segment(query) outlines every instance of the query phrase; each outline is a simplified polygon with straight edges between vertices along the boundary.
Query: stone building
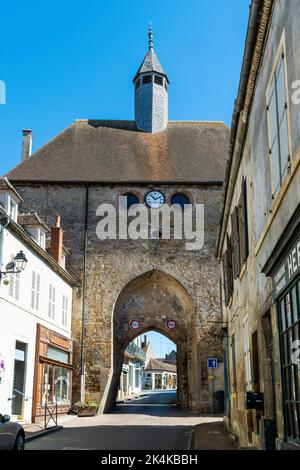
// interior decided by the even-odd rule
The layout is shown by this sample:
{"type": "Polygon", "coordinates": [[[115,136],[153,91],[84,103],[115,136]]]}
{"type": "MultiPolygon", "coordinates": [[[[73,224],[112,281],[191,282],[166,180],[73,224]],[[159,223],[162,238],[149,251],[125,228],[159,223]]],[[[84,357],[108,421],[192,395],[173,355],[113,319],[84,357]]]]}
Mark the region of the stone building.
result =
{"type": "MultiPolygon", "coordinates": [[[[104,412],[115,404],[125,348],[136,337],[150,330],[155,330],[165,335],[177,344],[178,356],[178,399],[182,407],[197,410],[212,410],[213,397],[208,384],[207,356],[213,355],[219,358],[221,368],[222,352],[215,333],[216,321],[220,321],[218,267],[215,257],[218,223],[222,202],[229,133],[228,128],[221,122],[168,121],[168,93],[169,81],[153,49],[153,34],[150,30],[148,52],[134,79],[135,121],[101,120],[79,119],[32,155],[28,151],[29,145],[23,145],[22,162],[7,175],[25,200],[23,209],[38,212],[48,224],[52,224],[56,213],[61,214],[65,233],[65,243],[69,253],[69,268],[82,278],[83,286],[80,294],[74,298],[73,326],[75,371],[74,376],[74,399],[91,399],[101,403],[100,410],[104,412]],[[205,205],[205,239],[203,248],[198,251],[186,251],[184,240],[165,240],[155,236],[148,240],[116,239],[99,240],[96,231],[98,222],[97,207],[102,203],[113,204],[117,209],[120,195],[128,195],[128,206],[138,202],[155,206],[157,202],[205,205]],[[138,328],[132,329],[133,321],[138,328]]],[[[30,143],[31,135],[27,130],[23,135],[30,143]]]]}
{"type": "Polygon", "coordinates": [[[300,212],[300,110],[299,106],[300,48],[300,33],[299,29],[300,5],[299,0],[263,0],[252,2],[240,83],[233,118],[230,145],[230,159],[226,180],[226,194],[218,248],[223,288],[223,332],[226,386],[226,422],[239,437],[242,445],[263,448],[299,448],[300,440],[299,378],[300,260],[299,256],[300,212]],[[245,402],[245,392],[253,403],[245,402]]]}

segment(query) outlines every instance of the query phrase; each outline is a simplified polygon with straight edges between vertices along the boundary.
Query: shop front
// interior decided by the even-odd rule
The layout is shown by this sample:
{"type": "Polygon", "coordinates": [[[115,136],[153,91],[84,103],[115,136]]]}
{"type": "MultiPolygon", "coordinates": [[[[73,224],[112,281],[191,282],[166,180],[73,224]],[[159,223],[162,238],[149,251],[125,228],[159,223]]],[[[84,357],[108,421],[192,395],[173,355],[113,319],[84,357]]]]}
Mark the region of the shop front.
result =
{"type": "Polygon", "coordinates": [[[63,414],[67,413],[71,405],[72,389],[72,340],[62,336],[40,325],[37,325],[36,357],[34,385],[33,416],[33,422],[45,414],[45,404],[49,407],[57,406],[58,413],[63,414]]]}
{"type": "Polygon", "coordinates": [[[277,315],[280,349],[280,359],[282,391],[281,401],[284,426],[284,434],[283,439],[278,439],[277,446],[280,448],[300,448],[300,227],[298,224],[298,230],[287,230],[286,233],[291,235],[288,240],[283,238],[282,242],[277,246],[277,255],[273,253],[273,264],[269,269],[266,274],[271,275],[273,282],[273,296],[277,311],[277,315]]]}

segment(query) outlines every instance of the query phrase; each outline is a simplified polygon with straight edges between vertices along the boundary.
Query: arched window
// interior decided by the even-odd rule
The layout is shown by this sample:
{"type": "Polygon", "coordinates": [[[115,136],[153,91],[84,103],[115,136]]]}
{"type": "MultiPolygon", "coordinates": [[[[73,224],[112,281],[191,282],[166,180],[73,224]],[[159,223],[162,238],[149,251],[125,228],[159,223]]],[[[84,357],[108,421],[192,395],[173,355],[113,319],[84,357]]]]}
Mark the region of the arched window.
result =
{"type": "Polygon", "coordinates": [[[185,194],[181,193],[175,193],[171,198],[171,205],[179,204],[182,207],[180,208],[184,208],[185,205],[190,204],[190,200],[189,199],[185,194]]]}
{"type": "Polygon", "coordinates": [[[121,196],[126,197],[127,197],[127,209],[128,209],[132,206],[136,204],[139,204],[139,199],[135,194],[128,192],[126,193],[121,196]]]}

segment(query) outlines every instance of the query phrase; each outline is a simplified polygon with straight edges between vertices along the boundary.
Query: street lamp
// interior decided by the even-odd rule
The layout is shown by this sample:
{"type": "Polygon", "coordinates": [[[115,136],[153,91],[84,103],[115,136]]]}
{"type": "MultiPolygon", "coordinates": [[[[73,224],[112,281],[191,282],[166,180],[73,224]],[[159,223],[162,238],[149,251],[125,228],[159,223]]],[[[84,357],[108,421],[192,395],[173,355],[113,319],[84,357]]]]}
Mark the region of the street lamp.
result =
{"type": "Polygon", "coordinates": [[[23,251],[22,250],[15,256],[14,260],[8,263],[5,268],[5,271],[0,271],[0,279],[1,281],[2,276],[9,274],[14,274],[22,272],[25,268],[27,263],[27,259],[23,251]]]}

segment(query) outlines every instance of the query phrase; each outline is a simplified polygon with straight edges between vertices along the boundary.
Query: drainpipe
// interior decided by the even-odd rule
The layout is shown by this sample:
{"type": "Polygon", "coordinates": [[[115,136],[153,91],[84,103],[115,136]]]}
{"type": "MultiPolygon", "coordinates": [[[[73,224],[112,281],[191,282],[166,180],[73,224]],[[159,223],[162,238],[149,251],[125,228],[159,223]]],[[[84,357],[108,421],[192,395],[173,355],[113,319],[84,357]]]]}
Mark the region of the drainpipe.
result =
{"type": "Polygon", "coordinates": [[[81,341],[81,350],[80,373],[80,401],[83,402],[85,401],[85,346],[86,314],[86,293],[87,271],[87,250],[88,228],[88,217],[89,195],[89,188],[90,187],[86,186],[85,209],[85,217],[84,240],[83,279],[82,300],[82,318],[81,341]]]}

